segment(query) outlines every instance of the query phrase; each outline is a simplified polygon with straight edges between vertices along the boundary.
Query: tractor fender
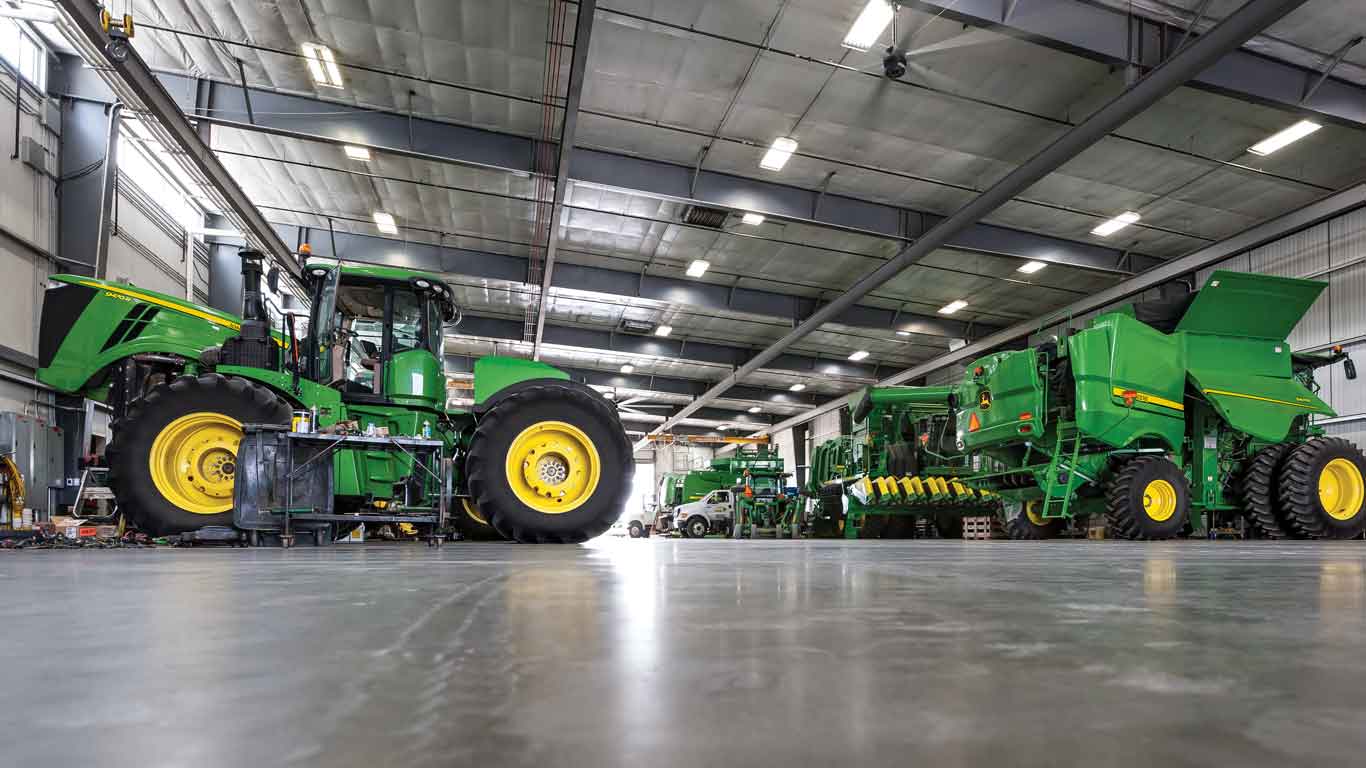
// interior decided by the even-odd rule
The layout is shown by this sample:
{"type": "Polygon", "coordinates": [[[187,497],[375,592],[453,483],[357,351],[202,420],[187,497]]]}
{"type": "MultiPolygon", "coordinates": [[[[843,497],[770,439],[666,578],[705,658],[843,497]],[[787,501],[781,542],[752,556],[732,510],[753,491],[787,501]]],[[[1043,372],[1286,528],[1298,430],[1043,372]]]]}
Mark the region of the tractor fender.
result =
{"type": "Polygon", "coordinates": [[[518,393],[535,387],[551,385],[567,389],[577,390],[596,398],[602,399],[601,394],[587,385],[567,379],[549,378],[533,378],[516,382],[501,389],[473,407],[473,411],[477,417],[482,416],[504,400],[518,393]]]}

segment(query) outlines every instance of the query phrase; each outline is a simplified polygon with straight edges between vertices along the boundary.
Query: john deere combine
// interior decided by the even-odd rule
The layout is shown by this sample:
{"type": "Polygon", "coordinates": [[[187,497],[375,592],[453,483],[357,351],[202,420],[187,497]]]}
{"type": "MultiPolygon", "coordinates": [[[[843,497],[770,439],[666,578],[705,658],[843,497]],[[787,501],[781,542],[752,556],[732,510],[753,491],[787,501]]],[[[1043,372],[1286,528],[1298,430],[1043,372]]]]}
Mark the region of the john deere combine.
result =
{"type": "MultiPolygon", "coordinates": [[[[1103,514],[1113,535],[1136,539],[1166,539],[1206,526],[1218,513],[1242,513],[1250,529],[1265,537],[1352,538],[1366,530],[1366,456],[1348,441],[1326,437],[1309,419],[1336,415],[1319,396],[1314,371],[1341,362],[1347,381],[1357,378],[1353,363],[1339,347],[1322,353],[1292,353],[1285,339],[1326,286],[1320,282],[1219,271],[1211,276],[1202,290],[1178,301],[1133,304],[1094,318],[1086,329],[1032,349],[991,354],[970,364],[962,381],[951,387],[899,387],[870,389],[854,415],[860,425],[846,444],[832,443],[816,488],[828,510],[833,501],[856,513],[903,505],[922,517],[943,512],[923,502],[912,479],[926,470],[904,462],[930,460],[937,474],[954,474],[978,503],[999,495],[1010,534],[1016,538],[1050,538],[1072,522],[1103,514]],[[948,424],[941,433],[915,431],[894,404],[929,409],[948,424]]],[[[935,503],[963,498],[950,479],[935,503]]]]}
{"type": "MultiPolygon", "coordinates": [[[[288,424],[296,409],[316,413],[316,425],[442,440],[455,475],[445,479],[467,514],[465,522],[523,542],[576,542],[600,534],[617,518],[629,493],[630,445],[612,407],[593,391],[546,364],[491,356],[475,363],[473,408],[448,410],[442,361],[443,327],[456,317],[451,293],[438,276],[401,269],[310,263],[305,270],[312,311],[306,320],[286,315],[274,330],[261,288],[262,255],[243,251],[244,311],[241,318],[154,292],[79,276],[56,276],[44,300],[40,341],[40,379],[59,390],[109,403],[115,411],[114,434],[108,453],[113,487],[122,510],[145,531],[163,534],[231,524],[238,445],[246,423],[288,424]]],[[[417,504],[431,508],[442,484],[416,476],[411,455],[342,448],[334,455],[334,509],[345,514],[417,504]]]]}

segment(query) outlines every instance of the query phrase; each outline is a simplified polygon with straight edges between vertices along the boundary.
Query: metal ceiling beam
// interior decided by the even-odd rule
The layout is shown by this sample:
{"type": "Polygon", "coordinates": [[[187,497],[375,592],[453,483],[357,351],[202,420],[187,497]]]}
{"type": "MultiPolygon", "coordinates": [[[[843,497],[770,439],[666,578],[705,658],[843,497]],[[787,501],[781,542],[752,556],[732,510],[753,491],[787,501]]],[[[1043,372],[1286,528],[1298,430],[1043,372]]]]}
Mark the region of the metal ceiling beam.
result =
{"type": "Polygon", "coordinates": [[[75,29],[89,46],[97,51],[120,81],[141,103],[141,107],[154,118],[184,156],[217,191],[253,245],[267,252],[297,280],[302,280],[302,270],[289,249],[183,114],[182,106],[171,95],[139,55],[129,46],[123,46],[121,56],[110,53],[121,49],[111,45],[110,35],[103,30],[100,19],[101,7],[91,0],[56,0],[56,5],[64,14],[66,25],[75,29]]]}
{"type": "MultiPolygon", "coordinates": [[[[525,176],[533,174],[532,160],[537,142],[529,138],[341,104],[257,88],[250,89],[256,124],[245,122],[245,100],[239,87],[214,87],[207,112],[193,119],[217,126],[335,145],[339,153],[346,144],[426,162],[449,163],[525,176]],[[242,115],[242,120],[227,119],[223,115],[242,115]]],[[[936,214],[838,194],[705,170],[695,174],[691,166],[579,147],[570,151],[569,180],[625,192],[740,211],[753,211],[781,220],[905,242],[922,234],[944,218],[936,214]]],[[[1121,249],[978,222],[958,233],[946,247],[1113,273],[1126,252],[1121,249]]],[[[158,75],[186,113],[193,113],[201,79],[164,73],[158,75]]],[[[1141,271],[1161,260],[1131,252],[1132,271],[1141,271]]]]}
{"type": "MultiPolygon", "coordinates": [[[[990,353],[1004,345],[1026,339],[1044,326],[1110,306],[1248,251],[1366,205],[1366,182],[1334,194],[1253,227],[1230,238],[1169,262],[1160,267],[1111,287],[1040,318],[1018,324],[929,362],[900,372],[880,382],[879,386],[891,386],[916,380],[947,366],[969,361],[990,353]]],[[[808,421],[816,416],[840,408],[848,402],[848,398],[838,398],[773,426],[768,432],[780,431],[808,421]]]]}
{"type": "MultiPolygon", "coordinates": [[[[578,264],[560,264],[550,287],[598,293],[628,299],[644,299],[706,311],[734,312],[772,317],[790,325],[813,313],[820,303],[814,298],[770,291],[764,291],[578,264]]],[[[275,228],[285,242],[309,242],[315,256],[422,269],[434,272],[490,280],[522,282],[527,274],[527,258],[460,248],[399,241],[378,236],[320,230],[277,224],[275,228]]],[[[998,330],[999,326],[961,321],[942,316],[854,304],[832,322],[886,334],[898,331],[944,339],[973,339],[998,330]]]]}
{"type": "MultiPolygon", "coordinates": [[[[1005,23],[1001,21],[1000,0],[908,0],[907,4],[961,23],[985,28],[1111,64],[1126,64],[1131,50],[1141,67],[1156,67],[1183,36],[1183,27],[1137,16],[1132,19],[1120,9],[1072,0],[1031,0],[1020,5],[1005,23]]],[[[1297,113],[1312,111],[1333,121],[1360,127],[1366,126],[1366,87],[1335,78],[1327,78],[1308,100],[1301,101],[1309,86],[1320,76],[1318,72],[1248,51],[1232,50],[1191,78],[1190,85],[1297,113]]]]}
{"type": "Polygon", "coordinates": [[[839,312],[942,245],[961,230],[972,225],[1103,138],[1107,134],[1171,92],[1224,55],[1299,6],[1307,0],[1250,0],[1206,33],[981,194],[878,269],[861,279],[846,293],[817,312],[784,337],[761,352],[657,429],[662,432],[719,396],[745,376],[767,364],[839,312]]]}
{"type": "Polygon", "coordinates": [[[548,229],[548,239],[542,271],[542,283],[537,305],[537,314],[532,359],[539,360],[546,316],[546,311],[560,237],[560,222],[569,185],[570,162],[576,136],[582,92],[586,78],[587,62],[596,10],[596,0],[578,0],[573,52],[557,157],[553,204],[548,229]]]}

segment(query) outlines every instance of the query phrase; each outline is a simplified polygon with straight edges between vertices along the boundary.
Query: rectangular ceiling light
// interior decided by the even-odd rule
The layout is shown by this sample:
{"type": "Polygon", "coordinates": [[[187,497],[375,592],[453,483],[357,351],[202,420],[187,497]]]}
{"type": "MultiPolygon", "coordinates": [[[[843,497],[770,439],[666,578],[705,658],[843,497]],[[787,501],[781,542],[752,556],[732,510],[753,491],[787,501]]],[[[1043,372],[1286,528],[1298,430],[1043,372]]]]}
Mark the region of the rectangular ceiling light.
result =
{"type": "Polygon", "coordinates": [[[803,391],[807,386],[803,383],[797,383],[789,386],[789,391],[794,392],[799,392],[803,391]]]}
{"type": "Polygon", "coordinates": [[[1270,155],[1278,150],[1319,130],[1322,125],[1306,120],[1301,121],[1275,134],[1248,148],[1248,152],[1262,156],[1270,155]]]}
{"type": "Polygon", "coordinates": [[[367,148],[350,145],[344,145],[344,154],[350,159],[364,162],[368,162],[372,159],[370,152],[367,148]]]}
{"type": "Polygon", "coordinates": [[[875,45],[893,18],[895,10],[887,0],[870,0],[857,18],[842,42],[842,46],[860,51],[867,51],[875,45]]]}
{"type": "Polygon", "coordinates": [[[708,261],[700,260],[693,260],[686,269],[685,274],[690,277],[699,278],[709,269],[710,265],[708,261]]]}
{"type": "Polygon", "coordinates": [[[392,214],[377,211],[373,215],[374,220],[380,232],[384,234],[394,235],[399,232],[392,214]]]}
{"type": "Polygon", "coordinates": [[[772,144],[760,162],[760,167],[765,170],[776,171],[781,171],[792,155],[798,148],[798,142],[790,138],[778,137],[772,144]]]}
{"type": "Polygon", "coordinates": [[[956,300],[939,309],[938,312],[946,315],[953,314],[968,306],[967,302],[963,300],[956,300]]]}
{"type": "Polygon", "coordinates": [[[1038,261],[1030,261],[1018,268],[1018,272],[1026,274],[1033,274],[1038,272],[1045,268],[1048,264],[1038,261]]]}
{"type": "Polygon", "coordinates": [[[897,330],[895,335],[902,337],[909,337],[913,334],[909,331],[905,330],[897,330]]]}
{"type": "Polygon", "coordinates": [[[668,337],[672,332],[672,326],[668,325],[660,325],[655,330],[655,335],[659,337],[668,337]]]}
{"type": "Polygon", "coordinates": [[[860,350],[849,355],[848,360],[856,362],[861,361],[867,358],[870,353],[865,350],[860,350]]]}
{"type": "Polygon", "coordinates": [[[619,370],[623,374],[629,374],[633,373],[635,369],[634,366],[628,363],[621,366],[619,370]]]}
{"type": "Polygon", "coordinates": [[[756,414],[760,413],[762,409],[758,406],[752,406],[746,411],[751,414],[756,414]]]}
{"type": "Polygon", "coordinates": [[[344,83],[333,52],[326,46],[314,43],[303,43],[301,48],[311,75],[315,83],[322,86],[337,88],[344,88],[344,83]]]}
{"type": "Polygon", "coordinates": [[[742,218],[742,223],[746,225],[755,226],[762,224],[765,220],[765,216],[757,213],[745,213],[742,218]]]}
{"type": "Polygon", "coordinates": [[[1099,225],[1092,230],[1091,234],[1103,237],[1107,237],[1142,219],[1139,213],[1131,211],[1127,211],[1099,225]]]}

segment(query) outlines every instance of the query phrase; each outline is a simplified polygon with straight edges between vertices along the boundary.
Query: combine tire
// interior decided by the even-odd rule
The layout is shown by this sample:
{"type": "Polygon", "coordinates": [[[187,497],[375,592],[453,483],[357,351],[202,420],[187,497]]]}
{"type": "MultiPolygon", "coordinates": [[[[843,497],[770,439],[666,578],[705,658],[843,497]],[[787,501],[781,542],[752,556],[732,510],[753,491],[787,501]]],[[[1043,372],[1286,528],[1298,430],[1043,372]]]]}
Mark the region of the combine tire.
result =
{"type": "Polygon", "coordinates": [[[1276,479],[1284,459],[1295,446],[1282,443],[1264,448],[1255,455],[1243,473],[1238,486],[1238,496],[1247,524],[1263,538],[1280,539],[1291,533],[1277,514],[1276,479]]]}
{"type": "Polygon", "coordinates": [[[1043,501],[1036,499],[1024,501],[1018,515],[1007,523],[1007,531],[1010,538],[1016,540],[1042,540],[1056,538],[1062,526],[1062,521],[1058,519],[1050,520],[1042,516],[1043,501]]]}
{"type": "Polygon", "coordinates": [[[1297,537],[1350,539],[1359,536],[1366,528],[1366,457],[1354,444],[1339,438],[1315,438],[1293,450],[1286,459],[1278,478],[1278,495],[1287,526],[1297,537]]]}
{"type": "Polygon", "coordinates": [[[690,538],[705,538],[709,530],[709,526],[707,520],[699,515],[688,519],[684,530],[686,536],[690,538]]]}
{"type": "Polygon", "coordinates": [[[134,403],[113,428],[113,440],[107,452],[111,470],[109,481],[122,508],[141,529],[156,536],[192,531],[205,526],[231,526],[237,450],[244,423],[288,423],[292,412],[288,404],[269,389],[243,379],[207,374],[196,377],[184,376],[158,386],[134,403]]]}
{"type": "Polygon", "coordinates": [[[630,492],[632,457],[631,447],[617,417],[608,402],[585,389],[568,383],[548,382],[518,390],[497,403],[478,420],[466,466],[469,490],[477,508],[503,537],[526,543],[579,543],[604,533],[620,515],[630,492]]]}
{"type": "Polygon", "coordinates": [[[1132,460],[1120,466],[1109,486],[1106,496],[1106,512],[1109,529],[1120,538],[1151,540],[1169,539],[1178,536],[1186,526],[1190,506],[1188,481],[1176,464],[1166,457],[1145,457],[1132,460]]]}

